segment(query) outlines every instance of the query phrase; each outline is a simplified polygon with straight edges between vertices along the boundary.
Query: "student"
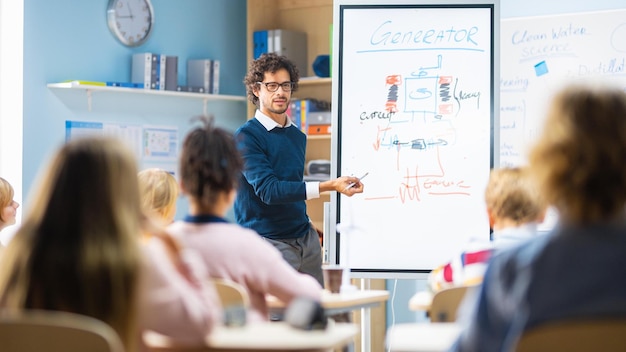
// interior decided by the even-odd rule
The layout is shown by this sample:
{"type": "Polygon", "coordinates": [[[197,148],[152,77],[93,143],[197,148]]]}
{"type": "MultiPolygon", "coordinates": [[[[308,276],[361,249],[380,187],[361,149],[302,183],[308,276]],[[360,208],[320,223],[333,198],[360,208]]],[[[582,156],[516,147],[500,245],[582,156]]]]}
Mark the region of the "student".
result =
{"type": "Polygon", "coordinates": [[[57,151],[31,198],[31,207],[22,225],[4,252],[0,262],[0,305],[8,312],[28,309],[61,310],[90,316],[108,323],[118,334],[124,343],[126,351],[135,351],[140,344],[141,331],[148,329],[172,336],[175,340],[200,343],[221,318],[221,308],[214,288],[198,281],[190,282],[179,273],[189,268],[178,268],[166,258],[177,250],[170,239],[161,242],[162,233],[155,233],[151,241],[140,246],[139,235],[145,229],[140,206],[136,167],[133,155],[120,141],[107,138],[86,138],[70,141],[57,151]]]}
{"type": "Polygon", "coordinates": [[[179,193],[178,183],[173,175],[166,171],[158,168],[151,168],[143,170],[138,173],[138,179],[139,183],[142,209],[144,213],[152,217],[164,226],[166,226],[172,223],[176,214],[176,203],[179,193]]]}
{"type": "Polygon", "coordinates": [[[623,89],[588,85],[566,87],[557,94],[553,100],[539,139],[530,151],[529,158],[530,172],[547,201],[555,207],[559,214],[559,222],[550,234],[498,254],[490,262],[468,325],[452,349],[458,351],[505,351],[512,350],[523,331],[543,323],[563,319],[610,317],[626,317],[626,284],[620,279],[626,276],[626,94],[623,89]]]}
{"type": "Polygon", "coordinates": [[[515,167],[495,169],[491,171],[485,194],[486,209],[492,234],[492,241],[472,241],[462,252],[455,256],[448,262],[434,269],[429,275],[428,280],[431,291],[436,292],[442,289],[457,286],[477,285],[481,283],[489,259],[495,250],[503,249],[520,243],[536,236],[538,224],[544,221],[547,208],[543,200],[525,168],[515,167]]]}
{"type": "Polygon", "coordinates": [[[251,64],[244,80],[250,102],[257,106],[256,114],[235,132],[245,164],[234,208],[236,221],[243,226],[254,230],[281,251],[283,258],[298,271],[310,274],[323,284],[321,248],[317,229],[312,225],[306,212],[306,200],[319,197],[321,192],[336,191],[348,196],[363,192],[363,185],[357,177],[343,177],[321,182],[304,182],[303,177],[307,137],[292,122],[286,112],[293,92],[297,90],[299,78],[298,69],[285,57],[270,53],[261,56],[251,64]]]}
{"type": "Polygon", "coordinates": [[[167,230],[178,238],[185,247],[193,248],[201,254],[211,277],[228,279],[239,283],[247,289],[250,298],[251,308],[247,318],[252,321],[267,321],[269,317],[266,302],[266,294],[271,294],[287,304],[300,295],[320,301],[322,288],[311,276],[299,273],[283,260],[279,251],[265,241],[254,231],[228,222],[225,218],[227,211],[232,207],[243,163],[232,134],[222,129],[213,127],[211,121],[202,120],[203,126],[194,129],[185,137],[180,158],[180,178],[182,192],[186,195],[189,202],[189,215],[169,226],[167,230]]]}
{"type": "Polygon", "coordinates": [[[16,218],[17,208],[19,207],[19,203],[14,200],[14,192],[13,188],[8,181],[0,177],[0,231],[5,228],[16,223],[16,218]]]}

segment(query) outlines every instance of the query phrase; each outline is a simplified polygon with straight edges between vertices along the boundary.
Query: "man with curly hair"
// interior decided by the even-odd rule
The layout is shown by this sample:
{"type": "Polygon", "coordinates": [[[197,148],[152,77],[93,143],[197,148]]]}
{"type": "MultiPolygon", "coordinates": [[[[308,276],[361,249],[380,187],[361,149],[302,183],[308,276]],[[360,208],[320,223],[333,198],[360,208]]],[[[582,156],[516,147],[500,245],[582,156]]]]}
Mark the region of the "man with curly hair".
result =
{"type": "Polygon", "coordinates": [[[304,182],[303,178],[307,137],[291,120],[286,113],[293,93],[298,88],[299,74],[295,65],[288,58],[269,52],[251,63],[244,81],[249,99],[257,108],[255,115],[236,131],[239,149],[244,159],[245,164],[234,208],[236,220],[242,226],[253,229],[280,251],[287,262],[300,272],[310,274],[323,284],[321,247],[319,241],[318,231],[311,222],[306,212],[306,200],[320,197],[321,192],[336,191],[348,196],[363,192],[363,185],[358,178],[345,176],[321,182],[304,182]]]}

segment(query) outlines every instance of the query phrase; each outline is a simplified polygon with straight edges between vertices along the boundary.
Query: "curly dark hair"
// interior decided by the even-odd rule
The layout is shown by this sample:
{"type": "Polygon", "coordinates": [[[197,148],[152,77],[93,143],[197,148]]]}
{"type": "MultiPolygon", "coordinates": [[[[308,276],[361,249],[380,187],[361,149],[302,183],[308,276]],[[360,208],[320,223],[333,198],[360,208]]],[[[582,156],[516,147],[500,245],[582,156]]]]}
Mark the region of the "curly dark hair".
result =
{"type": "Polygon", "coordinates": [[[243,81],[246,87],[248,98],[251,103],[258,107],[259,99],[254,93],[259,87],[258,82],[262,82],[266,72],[274,73],[281,69],[286,69],[289,73],[291,81],[295,83],[292,92],[297,91],[299,79],[300,78],[298,70],[294,63],[284,56],[278,55],[275,53],[266,53],[250,63],[249,69],[243,81]]]}
{"type": "Polygon", "coordinates": [[[221,193],[228,192],[238,187],[239,178],[243,169],[243,160],[237,148],[233,133],[218,127],[213,127],[213,117],[200,116],[193,119],[201,122],[202,126],[191,130],[185,138],[183,143],[179,167],[181,184],[187,195],[195,199],[201,205],[207,207],[213,206],[221,193]]]}

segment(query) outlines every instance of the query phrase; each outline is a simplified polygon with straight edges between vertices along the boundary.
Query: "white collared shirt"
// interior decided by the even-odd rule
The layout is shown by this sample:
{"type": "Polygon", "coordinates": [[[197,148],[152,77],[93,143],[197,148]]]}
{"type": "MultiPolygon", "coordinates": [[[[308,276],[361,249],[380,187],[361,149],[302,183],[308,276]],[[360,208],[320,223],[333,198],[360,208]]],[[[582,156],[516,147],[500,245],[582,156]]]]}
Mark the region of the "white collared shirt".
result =
{"type": "MultiPolygon", "coordinates": [[[[275,128],[287,128],[293,125],[293,123],[289,117],[287,117],[285,126],[281,125],[274,120],[257,109],[255,113],[255,117],[263,126],[268,132],[275,128]]],[[[319,186],[320,182],[316,181],[306,181],[305,183],[306,191],[306,200],[318,198],[320,197],[319,186]]]]}

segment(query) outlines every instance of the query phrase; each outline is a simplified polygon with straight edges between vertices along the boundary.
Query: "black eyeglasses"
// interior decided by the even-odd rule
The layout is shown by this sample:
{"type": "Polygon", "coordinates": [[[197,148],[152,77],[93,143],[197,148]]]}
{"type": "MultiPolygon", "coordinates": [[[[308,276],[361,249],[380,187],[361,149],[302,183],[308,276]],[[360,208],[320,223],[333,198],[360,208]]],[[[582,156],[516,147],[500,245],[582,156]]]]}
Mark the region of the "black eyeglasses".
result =
{"type": "Polygon", "coordinates": [[[262,84],[266,87],[269,92],[275,92],[277,91],[280,86],[284,92],[290,92],[293,88],[295,84],[295,82],[285,82],[281,83],[273,82],[257,82],[258,84],[262,84]]]}

